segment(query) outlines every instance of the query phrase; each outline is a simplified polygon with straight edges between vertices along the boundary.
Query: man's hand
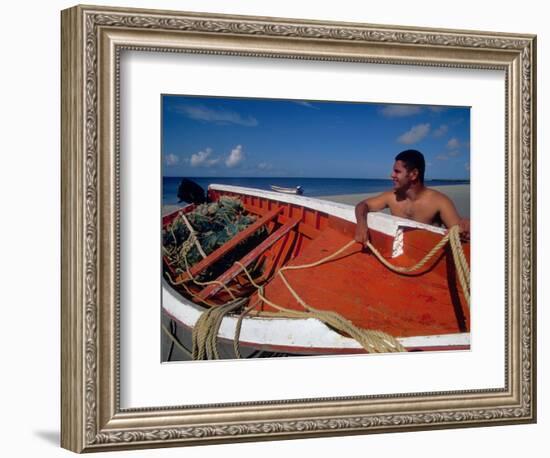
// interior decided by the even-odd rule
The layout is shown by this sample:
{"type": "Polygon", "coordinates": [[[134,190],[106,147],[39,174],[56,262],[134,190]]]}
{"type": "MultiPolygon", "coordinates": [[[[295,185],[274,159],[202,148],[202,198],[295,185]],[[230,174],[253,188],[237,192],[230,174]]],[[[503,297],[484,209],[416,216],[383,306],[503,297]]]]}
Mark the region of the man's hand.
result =
{"type": "Polygon", "coordinates": [[[365,223],[361,224],[358,223],[356,226],[355,237],[354,236],[355,241],[356,241],[361,244],[363,248],[366,248],[368,240],[369,240],[368,233],[368,228],[365,223]]]}
{"type": "Polygon", "coordinates": [[[367,246],[368,236],[367,215],[369,211],[369,206],[367,200],[363,200],[356,205],[355,210],[356,222],[355,241],[361,244],[363,249],[367,246]]]}
{"type": "Polygon", "coordinates": [[[462,242],[469,242],[470,240],[470,220],[464,218],[459,221],[459,223],[460,237],[462,242]]]}
{"type": "Polygon", "coordinates": [[[358,242],[362,244],[363,248],[367,248],[367,244],[369,241],[369,236],[367,220],[367,216],[370,211],[380,211],[387,207],[390,199],[393,198],[393,191],[389,191],[373,197],[364,200],[358,203],[355,208],[356,224],[356,230],[354,239],[358,242]]]}

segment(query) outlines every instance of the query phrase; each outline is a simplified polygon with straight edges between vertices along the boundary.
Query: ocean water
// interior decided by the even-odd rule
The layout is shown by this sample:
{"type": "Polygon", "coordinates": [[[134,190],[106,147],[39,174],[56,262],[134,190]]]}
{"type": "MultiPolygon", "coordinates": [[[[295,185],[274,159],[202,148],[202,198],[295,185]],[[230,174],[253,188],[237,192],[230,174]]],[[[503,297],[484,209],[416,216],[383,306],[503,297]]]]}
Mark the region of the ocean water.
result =
{"type": "MultiPolygon", "coordinates": [[[[337,178],[287,178],[275,177],[271,178],[245,177],[189,177],[207,191],[209,184],[222,184],[270,190],[270,185],[292,188],[301,185],[304,191],[303,195],[313,197],[381,192],[392,188],[392,181],[388,179],[359,179],[337,178]]],[[[163,205],[178,204],[177,191],[182,177],[163,177],[163,205]]],[[[469,184],[469,181],[449,180],[430,180],[425,183],[429,186],[439,186],[453,184],[469,184]]]]}

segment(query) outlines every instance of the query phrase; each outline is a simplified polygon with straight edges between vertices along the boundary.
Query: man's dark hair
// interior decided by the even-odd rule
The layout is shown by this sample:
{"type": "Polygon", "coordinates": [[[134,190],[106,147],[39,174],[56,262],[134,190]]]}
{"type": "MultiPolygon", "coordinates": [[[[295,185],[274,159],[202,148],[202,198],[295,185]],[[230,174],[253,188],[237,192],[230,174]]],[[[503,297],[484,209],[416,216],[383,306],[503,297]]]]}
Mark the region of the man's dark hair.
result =
{"type": "Polygon", "coordinates": [[[401,152],[395,157],[395,161],[403,161],[404,165],[408,172],[416,168],[418,171],[418,176],[421,183],[424,183],[425,165],[425,161],[424,157],[422,153],[416,150],[409,149],[401,152]]]}

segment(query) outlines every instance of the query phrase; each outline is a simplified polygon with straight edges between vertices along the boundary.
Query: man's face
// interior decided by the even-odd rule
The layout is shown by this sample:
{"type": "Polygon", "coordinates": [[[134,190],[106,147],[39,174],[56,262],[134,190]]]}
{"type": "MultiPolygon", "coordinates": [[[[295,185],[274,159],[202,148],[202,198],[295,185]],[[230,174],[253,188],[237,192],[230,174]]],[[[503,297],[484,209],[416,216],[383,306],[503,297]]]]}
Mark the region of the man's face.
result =
{"type": "Polygon", "coordinates": [[[391,177],[393,184],[395,190],[406,190],[415,178],[416,169],[412,170],[409,172],[402,161],[398,160],[394,164],[392,172],[391,177]]]}

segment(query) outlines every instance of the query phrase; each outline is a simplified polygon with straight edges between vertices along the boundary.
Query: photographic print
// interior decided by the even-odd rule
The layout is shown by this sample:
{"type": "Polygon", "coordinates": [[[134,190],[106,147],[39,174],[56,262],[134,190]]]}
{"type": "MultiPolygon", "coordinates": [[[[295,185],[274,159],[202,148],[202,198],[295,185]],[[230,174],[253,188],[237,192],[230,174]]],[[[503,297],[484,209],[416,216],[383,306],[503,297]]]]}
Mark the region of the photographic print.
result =
{"type": "Polygon", "coordinates": [[[162,362],[179,361],[424,351],[465,350],[470,349],[470,107],[409,105],[337,101],[293,100],[175,95],[161,95],[162,201],[162,362]]]}

